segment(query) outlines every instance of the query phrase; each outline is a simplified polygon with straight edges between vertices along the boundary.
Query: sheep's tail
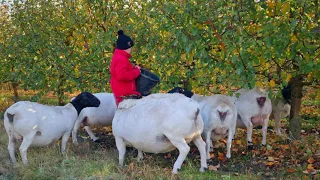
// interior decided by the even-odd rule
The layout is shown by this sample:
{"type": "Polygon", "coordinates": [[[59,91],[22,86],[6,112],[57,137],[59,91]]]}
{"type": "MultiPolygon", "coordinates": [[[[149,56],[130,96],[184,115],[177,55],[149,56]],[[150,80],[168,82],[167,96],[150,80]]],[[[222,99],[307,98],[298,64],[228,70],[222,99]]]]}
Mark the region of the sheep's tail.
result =
{"type": "Polygon", "coordinates": [[[6,113],[6,115],[8,119],[9,122],[12,123],[13,123],[14,117],[15,114],[6,113]]]}
{"type": "Polygon", "coordinates": [[[5,115],[5,119],[7,119],[9,123],[13,123],[14,119],[14,117],[16,114],[15,110],[13,109],[15,108],[9,107],[6,111],[4,117],[5,115]]]}
{"type": "Polygon", "coordinates": [[[196,121],[198,117],[200,111],[198,107],[197,110],[197,112],[196,110],[194,121],[196,121]]]}

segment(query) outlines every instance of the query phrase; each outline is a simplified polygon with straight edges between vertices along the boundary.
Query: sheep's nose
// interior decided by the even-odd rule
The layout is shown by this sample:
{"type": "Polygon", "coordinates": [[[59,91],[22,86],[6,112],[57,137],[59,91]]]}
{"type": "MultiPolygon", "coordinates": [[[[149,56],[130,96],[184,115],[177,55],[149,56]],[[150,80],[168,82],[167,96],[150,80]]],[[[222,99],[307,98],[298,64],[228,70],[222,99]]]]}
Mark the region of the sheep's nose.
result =
{"type": "Polygon", "coordinates": [[[226,117],[227,113],[228,112],[219,112],[220,119],[223,121],[226,117]]]}

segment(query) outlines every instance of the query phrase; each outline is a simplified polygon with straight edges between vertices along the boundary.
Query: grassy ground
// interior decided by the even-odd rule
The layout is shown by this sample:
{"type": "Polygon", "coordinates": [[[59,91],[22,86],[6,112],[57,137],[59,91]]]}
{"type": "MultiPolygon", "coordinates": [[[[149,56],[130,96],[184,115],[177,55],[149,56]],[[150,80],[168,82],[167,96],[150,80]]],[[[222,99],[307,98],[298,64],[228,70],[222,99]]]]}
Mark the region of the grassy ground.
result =
{"type": "MultiPolygon", "coordinates": [[[[85,132],[81,131],[79,135],[79,146],[73,146],[70,138],[65,155],[60,152],[60,146],[59,142],[51,146],[42,148],[29,148],[28,153],[29,166],[22,165],[19,153],[19,145],[16,146],[16,150],[18,165],[14,166],[10,163],[7,148],[7,144],[8,138],[4,130],[2,117],[0,117],[0,179],[315,179],[319,178],[320,160],[320,144],[319,133],[320,129],[319,110],[320,102],[308,98],[304,99],[303,116],[304,114],[302,140],[296,140],[288,141],[286,135],[282,136],[276,136],[272,130],[268,130],[268,144],[265,148],[259,146],[262,137],[260,129],[254,130],[253,141],[257,146],[250,153],[246,149],[246,136],[244,130],[238,130],[237,135],[233,143],[231,159],[225,159],[225,141],[219,141],[215,143],[215,153],[212,154],[213,158],[208,162],[209,166],[209,170],[204,173],[199,173],[200,163],[199,151],[191,143],[191,150],[178,175],[171,175],[172,167],[178,155],[178,151],[174,151],[166,154],[145,154],[145,160],[139,163],[136,159],[137,151],[132,148],[127,148],[125,167],[122,169],[118,167],[118,154],[110,128],[95,128],[94,131],[101,139],[102,143],[95,143],[90,140],[85,132]]],[[[2,112],[12,103],[9,92],[0,93],[0,112],[2,112]]],[[[51,94],[49,94],[38,101],[45,104],[56,104],[56,98],[51,94]]],[[[28,99],[32,96],[33,92],[20,92],[22,99],[28,99]]],[[[286,127],[288,123],[284,118],[282,121],[282,127],[286,127]]],[[[273,120],[269,124],[273,126],[273,120]]]]}

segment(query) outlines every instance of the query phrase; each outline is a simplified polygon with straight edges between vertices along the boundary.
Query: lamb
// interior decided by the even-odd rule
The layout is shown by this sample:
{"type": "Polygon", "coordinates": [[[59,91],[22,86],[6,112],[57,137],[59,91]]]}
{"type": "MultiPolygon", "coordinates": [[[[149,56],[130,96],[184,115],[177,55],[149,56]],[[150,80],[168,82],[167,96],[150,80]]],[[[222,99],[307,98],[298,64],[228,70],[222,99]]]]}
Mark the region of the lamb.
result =
{"type": "Polygon", "coordinates": [[[267,92],[259,88],[256,87],[250,90],[246,89],[241,89],[236,92],[233,97],[236,99],[235,104],[237,109],[238,115],[237,124],[237,128],[247,128],[247,134],[248,148],[250,151],[253,147],[252,140],[252,133],[253,127],[257,126],[262,124],[262,132],[263,136],[262,141],[262,145],[266,145],[267,126],[268,126],[269,117],[272,111],[272,107],[271,100],[267,97],[267,92]],[[237,94],[241,95],[237,98],[237,94]]]}
{"type": "Polygon", "coordinates": [[[111,126],[113,118],[115,114],[117,108],[114,97],[112,93],[94,93],[96,94],[92,94],[99,99],[101,103],[99,107],[88,107],[83,109],[79,115],[74,125],[74,127],[72,133],[72,139],[74,144],[78,144],[77,139],[77,132],[81,124],[83,124],[85,129],[89,135],[92,140],[96,142],[98,141],[98,139],[93,133],[89,125],[104,126],[111,126]]]}
{"type": "Polygon", "coordinates": [[[277,135],[281,135],[281,131],[280,124],[281,118],[287,117],[290,113],[291,105],[290,106],[291,100],[291,88],[292,87],[288,86],[283,89],[282,90],[282,97],[284,98],[278,98],[272,99],[272,113],[270,117],[270,119],[274,119],[275,121],[275,125],[274,129],[277,135]]]}
{"type": "Polygon", "coordinates": [[[27,151],[30,146],[46,146],[56,141],[62,137],[61,150],[63,152],[65,151],[67,142],[73,127],[74,123],[82,109],[88,107],[98,107],[100,103],[99,99],[87,92],[82,92],[72,101],[64,106],[50,106],[28,101],[21,101],[14,104],[5,111],[4,117],[4,123],[5,129],[9,137],[8,149],[11,159],[14,164],[17,162],[15,156],[15,142],[18,140],[22,140],[20,148],[21,157],[24,164],[28,164],[27,155],[27,151]]]}
{"type": "Polygon", "coordinates": [[[192,140],[199,150],[201,158],[201,166],[200,171],[203,172],[207,168],[205,148],[205,142],[201,139],[201,134],[203,130],[203,121],[199,111],[199,104],[196,102],[180,94],[153,94],[138,100],[132,100],[130,99],[122,101],[119,105],[112,123],[112,128],[116,143],[117,148],[119,152],[119,163],[122,168],[126,150],[126,146],[132,146],[138,150],[138,161],[143,158],[142,151],[152,153],[163,153],[171,151],[178,147],[179,155],[174,165],[172,173],[176,174],[180,168],[190,149],[188,145],[192,140]]]}
{"type": "Polygon", "coordinates": [[[282,118],[286,117],[290,114],[290,110],[291,108],[290,104],[287,104],[283,99],[277,98],[272,100],[272,113],[270,117],[270,119],[274,119],[275,121],[275,125],[274,129],[277,135],[281,135],[281,131],[280,122],[282,118]]]}
{"type": "Polygon", "coordinates": [[[180,87],[176,87],[167,92],[169,93],[178,93],[183,94],[188,97],[196,101],[200,104],[200,112],[202,117],[204,121],[204,130],[202,135],[206,141],[206,147],[207,159],[210,159],[210,147],[213,148],[211,139],[217,141],[224,138],[228,135],[227,146],[227,153],[226,157],[228,158],[232,157],[230,152],[232,139],[236,130],[237,111],[235,106],[234,101],[231,97],[224,95],[202,96],[195,94],[191,91],[180,87]]]}

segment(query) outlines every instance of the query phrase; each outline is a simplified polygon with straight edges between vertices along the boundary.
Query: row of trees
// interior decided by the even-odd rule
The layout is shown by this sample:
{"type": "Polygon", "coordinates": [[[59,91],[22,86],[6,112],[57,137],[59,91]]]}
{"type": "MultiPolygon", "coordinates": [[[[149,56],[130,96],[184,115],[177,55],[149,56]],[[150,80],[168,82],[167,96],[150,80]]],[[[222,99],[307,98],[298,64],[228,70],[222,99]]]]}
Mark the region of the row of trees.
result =
{"type": "Polygon", "coordinates": [[[319,53],[320,54],[319,4],[318,0],[263,1],[259,2],[242,0],[222,0],[218,1],[190,0],[169,1],[165,0],[153,1],[138,0],[134,1],[100,0],[61,1],[57,0],[46,1],[30,0],[24,1],[15,0],[13,1],[2,1],[0,9],[0,82],[11,83],[15,90],[18,86],[28,89],[40,90],[39,97],[49,91],[54,91],[59,96],[59,103],[63,105],[64,93],[76,90],[99,91],[110,91],[109,84],[109,66],[117,31],[121,28],[134,39],[135,45],[132,58],[135,63],[150,69],[161,77],[161,83],[158,89],[166,90],[179,85],[193,90],[198,93],[205,94],[212,92],[219,93],[219,86],[229,87],[252,87],[256,85],[273,88],[281,88],[291,82],[293,88],[292,97],[292,107],[290,129],[295,138],[300,136],[299,114],[301,103],[303,85],[319,85],[320,73],[319,53]]]}

